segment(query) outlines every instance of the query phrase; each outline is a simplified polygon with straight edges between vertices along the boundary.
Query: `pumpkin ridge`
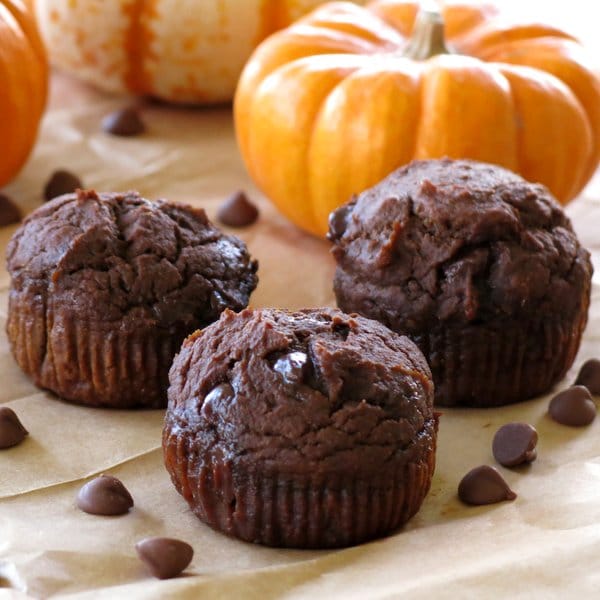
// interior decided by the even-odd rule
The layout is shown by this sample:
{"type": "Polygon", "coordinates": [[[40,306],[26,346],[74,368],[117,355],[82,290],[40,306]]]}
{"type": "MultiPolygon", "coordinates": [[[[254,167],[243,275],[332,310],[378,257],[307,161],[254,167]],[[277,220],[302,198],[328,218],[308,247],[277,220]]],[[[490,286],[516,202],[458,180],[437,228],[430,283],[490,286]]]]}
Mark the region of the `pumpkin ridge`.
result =
{"type": "Polygon", "coordinates": [[[4,7],[11,13],[18,24],[28,42],[43,65],[47,65],[47,59],[42,40],[30,16],[25,11],[25,6],[17,6],[14,0],[3,0],[4,7]]]}
{"type": "Polygon", "coordinates": [[[421,110],[420,101],[412,99],[421,87],[423,66],[401,56],[384,54],[382,60],[366,63],[347,75],[323,100],[311,133],[311,144],[308,154],[308,162],[313,164],[313,169],[308,169],[314,220],[311,230],[320,235],[327,233],[322,224],[327,222],[328,214],[338,206],[329,204],[331,198],[342,197],[346,200],[378,182],[382,171],[390,172],[410,160],[417,142],[417,128],[421,110]],[[340,165],[346,177],[330,177],[328,187],[319,184],[319,179],[340,165]],[[327,142],[328,128],[336,130],[335,120],[339,118],[343,127],[333,144],[327,142]],[[362,151],[367,144],[377,149],[366,167],[362,151]],[[356,105],[364,108],[350,122],[343,115],[353,114],[352,109],[356,105]],[[346,137],[353,143],[352,152],[344,155],[346,137]],[[383,118],[388,125],[383,131],[377,127],[378,118],[383,118]],[[398,152],[399,148],[412,141],[410,151],[398,152]],[[356,135],[357,130],[362,132],[363,140],[356,135]],[[382,117],[384,102],[386,118],[382,117]],[[411,118],[406,117],[409,108],[411,118]]]}
{"type": "Polygon", "coordinates": [[[152,47],[153,35],[150,26],[146,24],[146,19],[150,22],[152,17],[157,16],[156,8],[157,0],[133,0],[131,5],[123,7],[124,16],[129,20],[128,30],[125,36],[125,54],[127,62],[124,80],[127,87],[131,92],[143,94],[148,93],[152,88],[151,83],[151,75],[147,67],[147,60],[152,57],[152,47]]]}
{"type": "Polygon", "coordinates": [[[296,26],[309,25],[319,31],[327,32],[334,31],[340,35],[359,40],[363,43],[376,48],[395,50],[403,46],[406,42],[404,36],[395,28],[376,15],[355,4],[348,2],[328,2],[288,28],[287,31],[293,31],[296,26]],[[351,17],[362,18],[359,22],[353,23],[351,17]]]}
{"type": "Polygon", "coordinates": [[[540,181],[539,171],[541,167],[546,172],[550,164],[554,180],[550,183],[547,176],[545,185],[550,188],[558,199],[573,197],[585,184],[585,159],[590,157],[593,146],[592,129],[585,110],[575,95],[565,83],[551,73],[524,65],[498,64],[500,71],[509,82],[516,113],[522,121],[522,125],[517,132],[519,138],[517,146],[520,150],[517,155],[518,169],[527,180],[540,181]],[[536,128],[540,132],[545,124],[535,123],[551,103],[553,107],[553,114],[561,113],[561,118],[556,120],[553,140],[543,139],[536,135],[527,135],[530,139],[529,144],[535,144],[535,152],[524,150],[527,128],[536,128]],[[530,90],[536,95],[544,97],[545,103],[536,102],[534,108],[526,112],[531,102],[531,95],[528,99],[525,95],[530,90]],[[574,156],[578,151],[581,155],[580,159],[567,163],[564,158],[574,156]],[[581,123],[584,127],[573,136],[574,131],[581,123]],[[570,124],[564,125],[568,118],[570,124]],[[566,156],[560,157],[561,151],[566,156]],[[559,126],[564,129],[556,130],[559,126]]]}
{"type": "Polygon", "coordinates": [[[515,25],[505,22],[501,16],[482,23],[466,33],[452,39],[452,43],[459,52],[484,60],[487,51],[511,42],[534,39],[542,37],[552,37],[566,39],[578,42],[575,37],[552,26],[534,22],[515,25]]]}
{"type": "Polygon", "coordinates": [[[257,45],[274,32],[284,27],[290,20],[289,6],[287,0],[261,0],[259,9],[260,17],[260,25],[255,39],[253,44],[257,45]]]}
{"type": "Polygon", "coordinates": [[[585,64],[586,58],[580,45],[571,39],[546,37],[523,40],[516,40],[496,49],[489,59],[496,62],[533,68],[543,73],[552,74],[565,84],[578,100],[582,107],[592,132],[592,140],[593,148],[590,158],[588,167],[582,180],[582,186],[589,180],[595,171],[600,157],[600,106],[597,100],[600,95],[600,80],[590,79],[587,75],[593,67],[585,64]]]}
{"type": "Polygon", "coordinates": [[[305,156],[305,161],[304,169],[308,175],[307,180],[307,185],[308,197],[307,202],[310,208],[310,224],[308,227],[311,231],[322,235],[323,232],[319,231],[319,226],[320,216],[318,213],[318,199],[315,198],[315,194],[310,176],[311,169],[310,168],[311,159],[315,142],[315,134],[316,128],[326,107],[327,101],[335,91],[341,88],[345,81],[360,69],[360,66],[358,69],[349,73],[344,76],[321,98],[318,109],[315,113],[309,127],[308,141],[308,147],[305,156]]]}
{"type": "MultiPolygon", "coordinates": [[[[324,64],[318,69],[310,68],[310,80],[306,79],[302,90],[305,97],[311,99],[310,105],[303,104],[304,109],[302,132],[304,154],[301,159],[297,139],[292,142],[298,152],[285,165],[285,169],[304,169],[308,176],[309,159],[315,125],[325,102],[334,89],[358,68],[357,64],[368,58],[361,55],[318,55],[324,64]],[[341,68],[338,61],[336,68],[332,69],[328,66],[332,57],[345,60],[348,64],[341,68]],[[318,95],[320,99],[317,103],[314,99],[318,95]]],[[[295,180],[294,190],[289,190],[296,198],[293,210],[289,211],[289,205],[279,203],[278,208],[290,218],[301,220],[306,228],[314,232],[321,233],[316,226],[309,176],[295,180]]],[[[278,89],[283,88],[296,72],[309,72],[306,68],[309,59],[313,68],[315,56],[297,59],[276,70],[265,78],[259,85],[251,109],[252,113],[262,110],[261,93],[277,82],[278,89]]],[[[277,148],[287,147],[292,141],[289,137],[290,131],[283,127],[273,125],[268,128],[268,134],[260,140],[261,149],[265,149],[264,139],[277,148]]],[[[280,166],[278,178],[267,178],[273,185],[265,184],[265,180],[258,176],[257,180],[262,190],[269,196],[270,189],[281,187],[289,188],[289,180],[285,174],[284,167],[280,166]]],[[[260,159],[263,155],[261,151],[256,152],[251,141],[249,151],[251,171],[257,175],[263,171],[260,165],[260,159]]]]}

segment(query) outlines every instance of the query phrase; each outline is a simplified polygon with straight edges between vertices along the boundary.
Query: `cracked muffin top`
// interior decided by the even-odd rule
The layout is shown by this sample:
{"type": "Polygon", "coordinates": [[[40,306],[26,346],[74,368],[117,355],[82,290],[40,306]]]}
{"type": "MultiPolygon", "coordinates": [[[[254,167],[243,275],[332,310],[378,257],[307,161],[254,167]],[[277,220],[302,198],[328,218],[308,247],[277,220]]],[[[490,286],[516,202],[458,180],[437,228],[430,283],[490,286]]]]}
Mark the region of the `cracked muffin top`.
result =
{"type": "Polygon", "coordinates": [[[162,200],[148,201],[135,192],[120,194],[79,191],[55,199],[41,207],[27,218],[8,246],[7,261],[14,292],[27,290],[46,303],[59,303],[95,328],[114,327],[116,321],[121,329],[134,330],[142,324],[160,328],[192,331],[214,321],[225,308],[240,310],[246,306],[250,295],[257,283],[257,263],[250,259],[244,243],[236,237],[225,235],[209,222],[203,210],[162,200]]]}
{"type": "Polygon", "coordinates": [[[527,182],[519,176],[501,167],[467,160],[443,159],[413,162],[393,173],[376,186],[364,192],[331,215],[329,237],[334,243],[333,253],[338,264],[334,285],[339,307],[354,310],[380,320],[396,330],[406,332],[417,331],[433,322],[469,323],[492,317],[537,315],[553,317],[575,314],[589,289],[592,269],[589,254],[579,243],[568,218],[545,187],[527,182]]]}
{"type": "Polygon", "coordinates": [[[273,309],[223,313],[219,321],[189,337],[184,343],[170,370],[169,404],[165,424],[165,435],[183,431],[193,459],[208,463],[213,459],[244,465],[250,470],[257,461],[268,471],[270,465],[291,475],[309,474],[317,478],[333,472],[369,474],[383,464],[417,462],[435,446],[436,418],[433,413],[433,386],[429,369],[422,354],[412,342],[374,321],[332,309],[311,309],[295,312],[273,309]]]}

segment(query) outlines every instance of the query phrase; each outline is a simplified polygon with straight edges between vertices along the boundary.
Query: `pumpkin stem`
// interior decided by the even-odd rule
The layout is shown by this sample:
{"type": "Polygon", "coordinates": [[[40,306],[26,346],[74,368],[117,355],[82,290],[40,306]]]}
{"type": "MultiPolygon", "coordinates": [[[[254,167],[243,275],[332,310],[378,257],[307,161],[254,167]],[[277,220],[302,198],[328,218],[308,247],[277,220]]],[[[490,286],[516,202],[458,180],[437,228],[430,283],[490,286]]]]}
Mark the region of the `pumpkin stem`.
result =
{"type": "Polygon", "coordinates": [[[416,17],[412,35],[410,40],[403,52],[405,57],[415,60],[425,60],[439,54],[447,54],[452,53],[445,42],[444,27],[444,22],[440,7],[437,3],[428,1],[422,3],[416,17]]]}

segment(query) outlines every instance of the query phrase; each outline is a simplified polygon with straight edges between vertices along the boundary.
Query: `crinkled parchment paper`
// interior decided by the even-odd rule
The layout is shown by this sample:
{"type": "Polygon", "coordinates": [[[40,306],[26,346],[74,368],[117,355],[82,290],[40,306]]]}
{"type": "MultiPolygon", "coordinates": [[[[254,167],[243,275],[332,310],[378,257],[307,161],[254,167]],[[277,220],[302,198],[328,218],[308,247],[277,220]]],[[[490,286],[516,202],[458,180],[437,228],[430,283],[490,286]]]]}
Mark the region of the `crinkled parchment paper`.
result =
{"type": "MultiPolygon", "coordinates": [[[[600,419],[580,430],[557,425],[546,416],[549,395],[511,407],[489,410],[445,410],[441,421],[437,467],[430,493],[418,515],[402,531],[386,539],[346,550],[317,552],[272,549],[243,543],[216,533],[196,519],[171,484],[163,465],[160,447],[162,411],[122,412],[73,407],[35,388],[14,364],[4,333],[8,280],[4,266],[0,270],[0,403],[15,409],[31,434],[22,445],[0,453],[0,598],[56,597],[83,598],[329,598],[414,598],[567,597],[576,592],[590,598],[600,593],[600,419]],[[456,497],[457,483],[466,471],[481,463],[494,464],[490,443],[497,427],[511,420],[528,421],[539,431],[538,461],[519,470],[500,469],[519,497],[514,502],[485,507],[463,507],[456,497]],[[152,534],[183,538],[195,547],[195,556],[184,577],[162,582],[149,577],[137,558],[133,543],[152,534]],[[74,499],[79,488],[90,476],[107,471],[123,480],[135,498],[136,506],[127,516],[112,518],[91,516],[76,509],[74,499]]],[[[304,235],[279,216],[249,182],[236,149],[229,109],[189,110],[148,104],[143,113],[149,129],[141,139],[119,139],[100,132],[99,121],[106,112],[122,105],[122,101],[101,95],[62,76],[54,75],[50,107],[36,151],[18,179],[6,189],[28,211],[40,204],[43,184],[52,170],[63,166],[81,175],[86,185],[101,190],[137,189],[149,198],[164,197],[205,207],[212,218],[220,201],[239,187],[247,190],[261,205],[260,223],[239,232],[260,262],[260,283],[251,305],[297,307],[334,304],[330,286],[333,268],[327,243],[304,235]]],[[[594,251],[595,267],[600,274],[600,182],[598,178],[568,210],[585,245],[594,251]]],[[[586,358],[600,355],[600,278],[596,274],[590,320],[577,361],[563,385],[572,381],[577,369],[586,358]]],[[[15,227],[0,229],[0,246],[4,248],[15,227]]]]}

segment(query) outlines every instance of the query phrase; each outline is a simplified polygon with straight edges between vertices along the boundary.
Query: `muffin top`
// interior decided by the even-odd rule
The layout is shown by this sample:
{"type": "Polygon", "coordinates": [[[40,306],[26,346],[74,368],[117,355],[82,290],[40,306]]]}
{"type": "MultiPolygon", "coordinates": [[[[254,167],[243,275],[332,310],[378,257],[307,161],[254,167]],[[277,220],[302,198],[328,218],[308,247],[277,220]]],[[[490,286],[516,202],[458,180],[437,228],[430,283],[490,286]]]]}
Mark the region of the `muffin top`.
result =
{"type": "Polygon", "coordinates": [[[194,455],[217,454],[222,459],[241,462],[249,468],[258,460],[266,470],[271,463],[291,474],[323,474],[348,471],[369,473],[386,461],[412,462],[421,458],[424,448],[431,449],[434,442],[433,387],[429,369],[421,353],[411,341],[368,319],[330,309],[316,309],[294,312],[272,309],[223,313],[219,321],[187,338],[170,371],[169,405],[165,423],[165,433],[182,428],[194,455]]]}
{"type": "Polygon", "coordinates": [[[238,310],[246,306],[250,294],[257,284],[257,263],[250,259],[245,244],[234,236],[225,235],[209,222],[203,210],[161,200],[152,202],[142,198],[136,192],[99,194],[93,191],[78,191],[55,199],[39,208],[26,219],[7,247],[7,262],[13,292],[27,291],[48,305],[70,311],[79,319],[85,319],[91,326],[100,328],[117,326],[134,330],[142,323],[168,329],[186,327],[190,330],[213,322],[226,307],[238,310]]]}
{"type": "Polygon", "coordinates": [[[434,321],[464,323],[492,317],[537,315],[542,316],[571,315],[579,309],[583,294],[589,293],[592,269],[589,254],[579,243],[568,218],[545,187],[530,183],[504,168],[474,161],[443,159],[413,162],[396,171],[374,187],[364,192],[331,215],[329,237],[334,243],[333,253],[338,264],[335,281],[336,294],[341,308],[350,306],[401,331],[417,331],[434,321]]]}

